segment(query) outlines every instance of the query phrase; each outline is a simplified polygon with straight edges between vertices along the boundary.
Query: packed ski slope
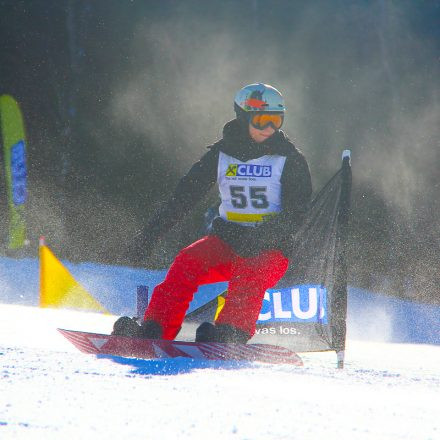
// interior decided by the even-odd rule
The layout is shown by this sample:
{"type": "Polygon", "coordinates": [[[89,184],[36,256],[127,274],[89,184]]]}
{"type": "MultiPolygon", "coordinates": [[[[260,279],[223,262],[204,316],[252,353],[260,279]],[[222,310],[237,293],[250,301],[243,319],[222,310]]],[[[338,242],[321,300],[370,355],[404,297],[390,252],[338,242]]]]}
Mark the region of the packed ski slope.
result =
{"type": "Polygon", "coordinates": [[[440,346],[406,345],[360,342],[349,338],[346,367],[343,371],[335,369],[335,354],[303,354],[305,366],[301,367],[177,360],[154,361],[99,358],[79,352],[54,329],[61,327],[109,333],[114,317],[85,313],[10,305],[0,305],[0,359],[2,376],[0,384],[0,439],[122,439],[309,439],[440,440],[440,346]]]}

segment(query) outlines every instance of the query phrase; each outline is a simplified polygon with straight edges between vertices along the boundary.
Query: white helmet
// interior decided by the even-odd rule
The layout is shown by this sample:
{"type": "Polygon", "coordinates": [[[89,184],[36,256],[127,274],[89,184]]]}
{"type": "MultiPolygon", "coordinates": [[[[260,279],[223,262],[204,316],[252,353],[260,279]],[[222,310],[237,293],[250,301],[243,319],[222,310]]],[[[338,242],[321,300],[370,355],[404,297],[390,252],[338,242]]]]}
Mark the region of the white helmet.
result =
{"type": "Polygon", "coordinates": [[[269,85],[261,83],[251,84],[244,87],[236,93],[234,103],[234,107],[238,118],[243,118],[243,112],[262,112],[266,113],[271,112],[285,112],[285,107],[284,100],[280,92],[275,88],[269,85]]]}

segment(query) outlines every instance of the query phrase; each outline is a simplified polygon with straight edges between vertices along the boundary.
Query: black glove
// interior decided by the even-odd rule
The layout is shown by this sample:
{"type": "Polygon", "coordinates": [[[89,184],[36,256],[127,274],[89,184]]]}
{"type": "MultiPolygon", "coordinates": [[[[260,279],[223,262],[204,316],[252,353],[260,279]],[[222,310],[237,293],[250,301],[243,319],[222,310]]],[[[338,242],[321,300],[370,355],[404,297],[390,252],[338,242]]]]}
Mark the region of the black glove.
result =
{"type": "Polygon", "coordinates": [[[237,254],[243,257],[249,257],[258,255],[261,251],[260,247],[255,237],[255,228],[251,227],[242,226],[236,223],[227,221],[217,216],[212,223],[211,235],[212,234],[217,236],[230,245],[237,254]]]}
{"type": "Polygon", "coordinates": [[[212,222],[212,234],[216,235],[229,244],[238,255],[245,257],[251,257],[256,256],[266,250],[280,250],[285,256],[291,252],[292,242],[292,238],[294,234],[294,228],[292,224],[287,222],[282,223],[283,218],[277,219],[271,219],[255,227],[245,227],[233,222],[229,222],[219,217],[212,222]]]}

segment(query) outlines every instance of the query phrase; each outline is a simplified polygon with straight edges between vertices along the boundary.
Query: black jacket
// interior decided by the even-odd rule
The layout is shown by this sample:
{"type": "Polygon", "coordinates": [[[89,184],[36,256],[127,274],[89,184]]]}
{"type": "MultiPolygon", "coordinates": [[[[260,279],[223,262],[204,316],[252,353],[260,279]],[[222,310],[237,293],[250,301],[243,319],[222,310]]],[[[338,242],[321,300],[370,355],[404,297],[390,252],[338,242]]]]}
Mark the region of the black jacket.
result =
{"type": "Polygon", "coordinates": [[[180,181],[172,197],[160,212],[154,218],[140,235],[138,244],[142,247],[148,246],[147,242],[153,242],[183,218],[207,193],[216,182],[219,155],[220,151],[243,162],[263,156],[272,154],[286,157],[281,180],[282,188],[281,201],[282,211],[276,216],[256,227],[249,227],[226,221],[218,217],[213,222],[211,233],[218,236],[228,243],[241,255],[250,255],[258,253],[261,249],[279,249],[287,253],[283,246],[288,236],[294,233],[301,224],[311,198],[312,190],[311,178],[308,165],[303,155],[288,139],[282,131],[278,131],[263,143],[255,143],[248,134],[248,128],[243,126],[238,120],[232,120],[226,124],[223,130],[223,138],[208,148],[209,150],[189,171],[180,181]]]}

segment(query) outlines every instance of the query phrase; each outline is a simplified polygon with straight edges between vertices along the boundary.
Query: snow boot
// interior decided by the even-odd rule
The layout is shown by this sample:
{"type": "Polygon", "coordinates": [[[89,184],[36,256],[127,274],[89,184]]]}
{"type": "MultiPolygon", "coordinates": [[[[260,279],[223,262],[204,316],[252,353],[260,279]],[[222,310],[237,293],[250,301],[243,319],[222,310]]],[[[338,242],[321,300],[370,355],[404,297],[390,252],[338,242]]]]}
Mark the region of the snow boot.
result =
{"type": "Polygon", "coordinates": [[[143,321],[140,326],[141,330],[140,331],[140,337],[150,339],[161,339],[163,334],[163,330],[161,325],[157,322],[153,320],[146,320],[148,321],[143,321]]]}
{"type": "Polygon", "coordinates": [[[215,331],[215,327],[212,323],[208,322],[203,322],[196,330],[195,342],[211,342],[215,341],[216,332],[215,331]]]}
{"type": "Polygon", "coordinates": [[[243,331],[237,328],[227,324],[220,324],[214,325],[208,322],[204,322],[197,328],[195,342],[210,342],[233,343],[237,343],[244,344],[250,339],[250,335],[243,331]]]}
{"type": "Polygon", "coordinates": [[[127,316],[123,316],[116,320],[113,326],[113,330],[111,334],[113,335],[131,337],[136,337],[139,333],[140,327],[135,318],[131,318],[127,316]]]}
{"type": "Polygon", "coordinates": [[[121,336],[142,338],[151,339],[160,339],[162,336],[162,329],[160,325],[156,322],[151,320],[142,322],[141,325],[138,324],[135,318],[131,318],[127,316],[123,316],[118,319],[114,324],[112,333],[110,334],[121,336]]]}

